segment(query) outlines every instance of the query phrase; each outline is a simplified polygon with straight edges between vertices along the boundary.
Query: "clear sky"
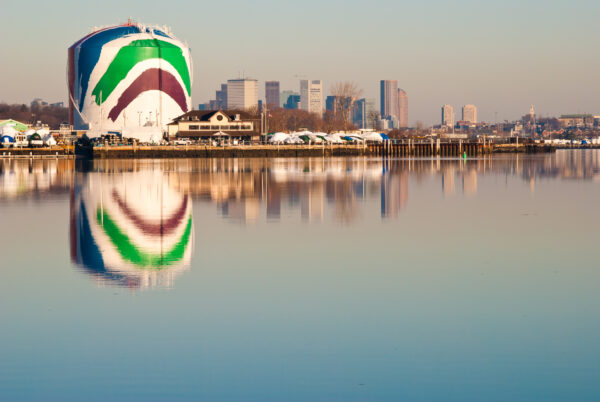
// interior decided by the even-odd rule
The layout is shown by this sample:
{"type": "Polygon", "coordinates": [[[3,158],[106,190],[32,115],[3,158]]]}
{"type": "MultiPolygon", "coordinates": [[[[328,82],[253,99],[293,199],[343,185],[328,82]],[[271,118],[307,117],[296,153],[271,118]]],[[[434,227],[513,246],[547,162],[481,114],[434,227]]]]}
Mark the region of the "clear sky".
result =
{"type": "Polygon", "coordinates": [[[193,101],[195,105],[212,98],[220,83],[243,74],[261,80],[259,95],[264,93],[264,80],[280,80],[283,89],[298,89],[298,78],[323,79],[326,89],[339,80],[354,80],[364,91],[365,96],[379,99],[379,79],[397,79],[409,96],[409,118],[412,125],[418,120],[429,124],[438,122],[442,103],[453,104],[458,119],[462,104],[473,103],[478,106],[480,120],[509,119],[514,119],[528,112],[530,104],[534,104],[539,115],[557,115],[561,113],[600,113],[600,54],[598,50],[600,2],[596,0],[518,0],[492,1],[458,0],[451,2],[438,0],[404,1],[308,0],[297,2],[263,0],[216,2],[190,1],[118,1],[84,2],[71,0],[50,2],[34,0],[4,3],[0,32],[3,38],[0,83],[0,101],[29,103],[36,96],[51,101],[67,101],[66,64],[67,48],[95,26],[110,25],[126,21],[129,16],[140,22],[171,26],[174,34],[191,46],[194,63],[193,101]]]}

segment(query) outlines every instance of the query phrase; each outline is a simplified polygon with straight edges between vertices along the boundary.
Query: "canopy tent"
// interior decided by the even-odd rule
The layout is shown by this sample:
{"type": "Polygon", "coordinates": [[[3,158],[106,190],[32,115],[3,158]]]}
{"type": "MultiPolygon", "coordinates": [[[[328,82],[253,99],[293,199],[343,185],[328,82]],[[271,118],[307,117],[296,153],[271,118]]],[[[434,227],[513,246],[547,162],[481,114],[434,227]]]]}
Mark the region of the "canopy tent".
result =
{"type": "Polygon", "coordinates": [[[14,136],[5,135],[1,135],[0,138],[0,143],[3,144],[11,144],[15,142],[15,140],[14,136]]]}
{"type": "Polygon", "coordinates": [[[268,141],[269,143],[276,144],[284,143],[286,139],[287,139],[291,136],[290,135],[282,132],[277,132],[268,137],[268,141]]]}
{"type": "Polygon", "coordinates": [[[324,137],[327,142],[330,143],[335,144],[339,144],[344,143],[339,134],[329,133],[331,134],[328,134],[324,137]]]}
{"type": "Polygon", "coordinates": [[[284,143],[287,144],[304,144],[304,142],[299,136],[295,135],[290,135],[286,140],[285,138],[284,143]]]}
{"type": "Polygon", "coordinates": [[[327,134],[323,133],[309,133],[311,134],[307,134],[307,135],[313,143],[321,143],[325,141],[324,136],[327,134]]]}
{"type": "Polygon", "coordinates": [[[14,137],[16,136],[18,132],[14,127],[15,126],[9,126],[8,125],[0,127],[0,135],[5,136],[14,137]]]}
{"type": "Polygon", "coordinates": [[[43,137],[44,144],[48,146],[55,146],[57,143],[53,136],[49,134],[48,134],[43,137]]]}
{"type": "Polygon", "coordinates": [[[28,126],[25,124],[15,120],[11,119],[6,119],[8,120],[0,120],[0,128],[8,127],[12,127],[18,131],[19,131],[23,132],[27,130],[28,126]]]}
{"type": "Polygon", "coordinates": [[[362,139],[366,141],[373,142],[383,142],[384,139],[382,134],[375,132],[367,132],[362,135],[362,139]]]}
{"type": "Polygon", "coordinates": [[[50,133],[49,129],[45,128],[39,128],[41,129],[37,129],[36,131],[42,138],[50,134],[50,133]]]}

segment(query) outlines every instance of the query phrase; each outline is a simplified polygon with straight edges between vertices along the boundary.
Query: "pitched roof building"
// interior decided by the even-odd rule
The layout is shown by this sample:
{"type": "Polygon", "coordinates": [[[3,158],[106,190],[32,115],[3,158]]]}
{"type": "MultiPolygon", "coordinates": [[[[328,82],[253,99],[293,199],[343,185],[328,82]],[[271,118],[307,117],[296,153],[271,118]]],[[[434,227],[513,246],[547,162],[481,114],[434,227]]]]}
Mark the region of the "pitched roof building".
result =
{"type": "Polygon", "coordinates": [[[170,138],[208,139],[218,137],[226,137],[249,141],[258,140],[260,135],[260,119],[256,119],[246,112],[238,111],[214,110],[193,110],[176,118],[168,126],[168,133],[170,138]]]}

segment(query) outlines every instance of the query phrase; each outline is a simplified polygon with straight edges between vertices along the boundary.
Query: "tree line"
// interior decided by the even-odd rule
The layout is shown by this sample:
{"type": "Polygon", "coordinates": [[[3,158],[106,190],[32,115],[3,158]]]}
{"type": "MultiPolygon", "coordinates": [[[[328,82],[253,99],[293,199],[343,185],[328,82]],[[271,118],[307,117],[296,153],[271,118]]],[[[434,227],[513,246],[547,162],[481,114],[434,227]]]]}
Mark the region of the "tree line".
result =
{"type": "Polygon", "coordinates": [[[26,124],[34,124],[38,121],[47,124],[52,129],[58,129],[61,123],[66,123],[69,119],[69,113],[68,108],[56,106],[37,106],[33,107],[23,104],[14,104],[0,103],[0,120],[9,119],[13,119],[26,124]]]}

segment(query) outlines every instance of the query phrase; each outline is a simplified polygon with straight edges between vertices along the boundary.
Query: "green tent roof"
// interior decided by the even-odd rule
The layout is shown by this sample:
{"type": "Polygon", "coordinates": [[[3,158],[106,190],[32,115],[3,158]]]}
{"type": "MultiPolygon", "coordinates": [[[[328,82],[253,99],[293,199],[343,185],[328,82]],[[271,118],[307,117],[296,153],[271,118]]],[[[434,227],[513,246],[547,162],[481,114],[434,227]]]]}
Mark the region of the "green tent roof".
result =
{"type": "Polygon", "coordinates": [[[11,119],[6,119],[8,120],[0,120],[0,127],[2,127],[8,125],[12,125],[17,131],[21,131],[23,132],[27,130],[28,126],[25,124],[15,120],[11,119]]]}

